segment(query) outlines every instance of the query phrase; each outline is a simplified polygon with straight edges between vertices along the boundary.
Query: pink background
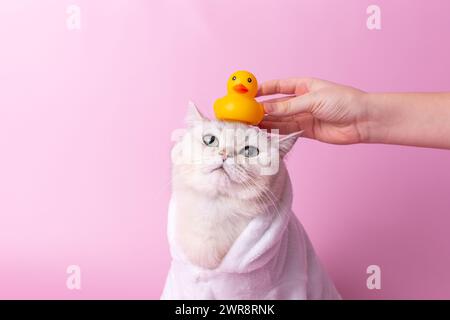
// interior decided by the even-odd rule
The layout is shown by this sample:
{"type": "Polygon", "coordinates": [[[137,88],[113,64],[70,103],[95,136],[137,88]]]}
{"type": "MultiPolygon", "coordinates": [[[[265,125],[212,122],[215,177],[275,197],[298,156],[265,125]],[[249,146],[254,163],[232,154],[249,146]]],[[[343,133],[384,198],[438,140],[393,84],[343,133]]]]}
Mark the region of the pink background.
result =
{"type": "MultiPolygon", "coordinates": [[[[170,193],[170,132],[181,126],[188,99],[192,99],[210,116],[214,99],[224,94],[226,79],[231,72],[243,68],[253,71],[260,81],[295,76],[313,76],[352,85],[368,91],[437,91],[450,89],[450,2],[446,0],[377,0],[213,1],[75,0],[82,10],[82,31],[69,31],[66,27],[66,7],[73,2],[58,0],[8,0],[0,5],[0,298],[159,298],[170,261],[165,233],[167,205],[170,193]],[[366,7],[374,2],[382,9],[382,31],[371,31],[366,28],[366,7]],[[73,263],[82,268],[82,290],[66,289],[66,267],[73,263]]],[[[289,161],[295,192],[295,210],[306,228],[322,260],[344,298],[450,298],[450,151],[376,145],[336,146],[303,140],[298,143],[289,161]],[[372,264],[380,265],[382,270],[382,290],[366,289],[366,267],[372,264]]]]}

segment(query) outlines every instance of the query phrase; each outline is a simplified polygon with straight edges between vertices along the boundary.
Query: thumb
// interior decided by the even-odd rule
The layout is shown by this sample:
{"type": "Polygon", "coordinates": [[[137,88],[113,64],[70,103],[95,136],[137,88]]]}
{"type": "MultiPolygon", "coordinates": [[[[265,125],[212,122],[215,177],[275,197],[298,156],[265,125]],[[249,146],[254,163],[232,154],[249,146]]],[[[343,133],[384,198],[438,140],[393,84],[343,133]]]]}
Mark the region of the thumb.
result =
{"type": "Polygon", "coordinates": [[[294,115],[300,113],[311,113],[315,101],[315,97],[314,93],[308,93],[303,95],[290,99],[282,101],[272,102],[263,102],[264,109],[267,114],[279,116],[287,116],[294,115]]]}

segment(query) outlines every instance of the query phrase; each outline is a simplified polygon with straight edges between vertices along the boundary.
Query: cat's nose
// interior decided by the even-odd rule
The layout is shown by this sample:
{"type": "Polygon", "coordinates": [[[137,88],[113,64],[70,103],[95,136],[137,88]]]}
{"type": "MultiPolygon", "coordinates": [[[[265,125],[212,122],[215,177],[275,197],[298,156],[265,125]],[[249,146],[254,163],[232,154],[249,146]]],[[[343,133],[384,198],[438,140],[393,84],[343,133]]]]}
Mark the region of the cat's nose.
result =
{"type": "Polygon", "coordinates": [[[219,155],[223,158],[221,159],[225,160],[233,154],[225,149],[222,149],[219,151],[219,155]]]}
{"type": "Polygon", "coordinates": [[[227,153],[225,149],[221,149],[219,152],[219,154],[222,158],[224,161],[227,157],[227,153]]]}

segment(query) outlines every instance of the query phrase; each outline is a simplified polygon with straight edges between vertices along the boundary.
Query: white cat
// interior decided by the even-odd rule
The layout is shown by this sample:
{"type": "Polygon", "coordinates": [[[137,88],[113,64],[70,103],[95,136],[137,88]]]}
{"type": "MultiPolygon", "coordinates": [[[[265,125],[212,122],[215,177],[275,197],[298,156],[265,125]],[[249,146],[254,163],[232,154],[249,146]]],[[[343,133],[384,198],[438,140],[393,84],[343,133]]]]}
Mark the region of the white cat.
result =
{"type": "Polygon", "coordinates": [[[295,143],[300,133],[283,136],[274,135],[258,128],[235,122],[210,121],[200,114],[195,105],[191,104],[187,116],[188,129],[180,138],[172,150],[173,170],[173,192],[169,213],[168,235],[173,259],[162,298],[169,299],[274,299],[339,298],[338,293],[321,268],[306,234],[290,208],[292,192],[288,174],[282,159],[295,143]],[[266,168],[276,168],[272,173],[266,168]]]}

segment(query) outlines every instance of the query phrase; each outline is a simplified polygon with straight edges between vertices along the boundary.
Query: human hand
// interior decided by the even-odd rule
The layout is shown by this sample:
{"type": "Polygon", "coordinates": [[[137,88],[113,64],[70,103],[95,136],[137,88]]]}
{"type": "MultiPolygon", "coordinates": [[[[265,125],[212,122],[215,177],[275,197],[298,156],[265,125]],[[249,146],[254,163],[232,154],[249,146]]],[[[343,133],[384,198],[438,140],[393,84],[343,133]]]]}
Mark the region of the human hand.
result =
{"type": "Polygon", "coordinates": [[[303,136],[324,142],[336,144],[350,144],[364,142],[367,138],[368,111],[365,101],[365,93],[357,89],[318,79],[304,78],[297,79],[274,80],[263,83],[259,88],[258,96],[263,96],[277,94],[286,94],[291,96],[286,98],[264,101],[262,103],[267,114],[259,126],[266,129],[279,129],[281,134],[286,134],[303,130],[303,136]]]}

